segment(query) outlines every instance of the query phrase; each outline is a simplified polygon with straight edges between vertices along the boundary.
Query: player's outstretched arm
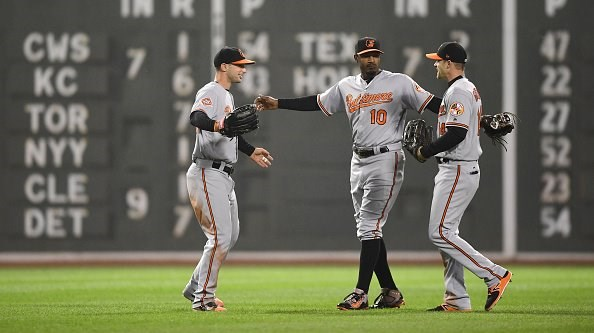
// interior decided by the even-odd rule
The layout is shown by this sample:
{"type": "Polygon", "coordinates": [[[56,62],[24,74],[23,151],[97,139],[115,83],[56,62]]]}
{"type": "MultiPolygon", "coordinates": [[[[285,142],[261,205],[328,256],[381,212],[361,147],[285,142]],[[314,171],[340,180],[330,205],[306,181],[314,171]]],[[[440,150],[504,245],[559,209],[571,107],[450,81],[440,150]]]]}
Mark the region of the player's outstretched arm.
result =
{"type": "Polygon", "coordinates": [[[255,99],[254,103],[259,111],[266,110],[278,109],[278,108],[282,109],[298,111],[322,111],[317,101],[317,95],[313,95],[295,98],[289,98],[277,99],[270,96],[264,96],[260,95],[255,99]]]}
{"type": "Polygon", "coordinates": [[[273,158],[267,150],[263,148],[257,147],[254,151],[250,156],[251,159],[262,168],[267,168],[272,165],[271,164],[273,158]]]}
{"type": "Polygon", "coordinates": [[[279,109],[278,108],[278,99],[275,98],[271,96],[266,96],[260,95],[254,100],[254,104],[256,104],[256,107],[258,111],[279,109]]]}

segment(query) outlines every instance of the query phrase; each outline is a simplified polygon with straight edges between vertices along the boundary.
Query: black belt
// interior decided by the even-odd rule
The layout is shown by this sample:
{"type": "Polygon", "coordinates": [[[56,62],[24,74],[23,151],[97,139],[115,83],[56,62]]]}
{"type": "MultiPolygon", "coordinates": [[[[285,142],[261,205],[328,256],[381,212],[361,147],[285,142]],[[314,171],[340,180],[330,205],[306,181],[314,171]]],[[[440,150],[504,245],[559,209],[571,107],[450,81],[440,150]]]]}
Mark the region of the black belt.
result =
{"type": "Polygon", "coordinates": [[[473,162],[477,160],[469,160],[451,159],[439,157],[436,157],[437,162],[438,164],[442,164],[452,162],[473,162]]]}
{"type": "Polygon", "coordinates": [[[230,166],[227,165],[226,164],[222,170],[221,167],[222,163],[218,161],[213,161],[212,166],[213,168],[221,170],[230,175],[234,172],[234,168],[230,166]]]}
{"type": "MultiPolygon", "coordinates": [[[[373,148],[360,148],[354,147],[353,150],[358,156],[362,158],[366,158],[372,156],[376,154],[373,148]]],[[[383,146],[379,148],[379,153],[384,153],[389,152],[389,148],[387,146],[383,146]]]]}
{"type": "MultiPolygon", "coordinates": [[[[227,165],[226,164],[222,170],[221,168],[222,162],[218,161],[212,161],[211,167],[215,169],[221,170],[230,175],[234,172],[234,168],[231,166],[227,165]]],[[[196,166],[203,167],[208,166],[209,161],[205,160],[201,160],[197,162],[198,158],[197,158],[192,161],[198,165],[196,166]]]]}

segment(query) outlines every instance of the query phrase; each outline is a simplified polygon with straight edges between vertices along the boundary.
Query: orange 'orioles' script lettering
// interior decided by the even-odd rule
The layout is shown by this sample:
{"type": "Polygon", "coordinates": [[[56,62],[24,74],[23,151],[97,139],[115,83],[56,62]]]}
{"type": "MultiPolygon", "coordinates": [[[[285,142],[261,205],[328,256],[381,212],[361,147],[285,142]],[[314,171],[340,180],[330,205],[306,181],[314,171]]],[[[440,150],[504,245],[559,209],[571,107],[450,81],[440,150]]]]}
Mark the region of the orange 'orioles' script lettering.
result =
{"type": "Polygon", "coordinates": [[[393,92],[386,92],[382,93],[373,94],[365,93],[354,98],[350,93],[346,97],[346,101],[348,108],[348,112],[352,113],[358,110],[363,107],[392,102],[393,98],[393,92]]]}

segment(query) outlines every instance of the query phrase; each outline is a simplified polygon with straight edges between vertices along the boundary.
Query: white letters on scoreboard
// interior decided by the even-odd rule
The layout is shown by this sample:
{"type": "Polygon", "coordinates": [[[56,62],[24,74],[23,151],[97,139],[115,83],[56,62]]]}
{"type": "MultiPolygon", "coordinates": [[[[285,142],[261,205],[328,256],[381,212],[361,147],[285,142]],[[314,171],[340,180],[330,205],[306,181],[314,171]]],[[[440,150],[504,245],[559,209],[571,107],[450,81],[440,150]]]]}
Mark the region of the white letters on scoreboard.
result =
{"type": "Polygon", "coordinates": [[[26,200],[33,206],[23,208],[23,233],[26,238],[82,238],[84,231],[84,221],[91,215],[87,206],[91,200],[88,191],[88,175],[82,172],[87,148],[88,122],[90,111],[85,104],[64,100],[75,96],[79,90],[78,81],[78,72],[74,66],[86,62],[91,54],[91,37],[85,32],[66,33],[40,32],[28,33],[23,41],[23,53],[25,60],[33,64],[48,63],[53,65],[39,65],[33,69],[33,96],[44,99],[44,102],[33,102],[24,104],[24,112],[28,115],[29,134],[24,140],[24,166],[32,171],[24,180],[23,189],[26,200]],[[60,102],[46,100],[59,97],[60,102]]]}

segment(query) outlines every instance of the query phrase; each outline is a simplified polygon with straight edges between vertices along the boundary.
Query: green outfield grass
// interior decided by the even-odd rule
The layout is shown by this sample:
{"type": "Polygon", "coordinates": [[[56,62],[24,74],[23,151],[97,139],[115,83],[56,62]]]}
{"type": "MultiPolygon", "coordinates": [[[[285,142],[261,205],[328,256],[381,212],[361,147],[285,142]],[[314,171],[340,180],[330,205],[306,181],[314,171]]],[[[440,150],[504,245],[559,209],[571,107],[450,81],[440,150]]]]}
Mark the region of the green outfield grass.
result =
{"type": "MultiPolygon", "coordinates": [[[[406,304],[402,309],[356,311],[339,311],[334,307],[354,286],[357,270],[354,266],[321,267],[287,266],[230,266],[222,268],[217,296],[225,301],[228,311],[223,313],[203,312],[197,313],[190,310],[190,303],[180,295],[193,267],[120,267],[42,268],[0,268],[0,332],[217,332],[462,332],[594,332],[594,267],[510,266],[514,273],[513,280],[499,304],[490,312],[482,311],[487,289],[480,280],[470,273],[466,274],[474,309],[473,313],[427,313],[425,309],[440,304],[443,291],[441,266],[392,266],[397,282],[405,296],[406,304]]],[[[373,299],[380,291],[374,279],[370,293],[373,299]]]]}

